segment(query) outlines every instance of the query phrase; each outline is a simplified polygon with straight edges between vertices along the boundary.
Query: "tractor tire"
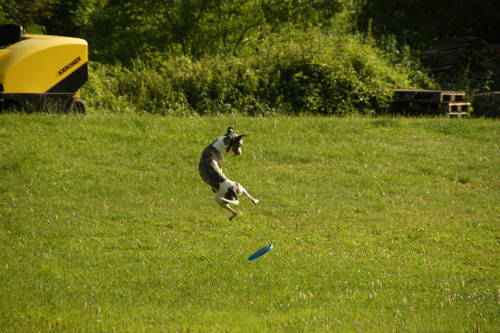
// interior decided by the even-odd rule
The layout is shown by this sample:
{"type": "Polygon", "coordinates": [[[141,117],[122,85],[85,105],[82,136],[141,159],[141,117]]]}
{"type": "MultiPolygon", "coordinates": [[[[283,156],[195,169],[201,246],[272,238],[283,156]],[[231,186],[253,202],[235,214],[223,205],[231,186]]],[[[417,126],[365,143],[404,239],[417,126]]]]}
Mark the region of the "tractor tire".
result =
{"type": "Polygon", "coordinates": [[[72,98],[70,102],[68,104],[68,110],[70,114],[82,114],[82,115],[86,114],[87,109],[86,104],[83,99],[77,98],[72,98]]]}

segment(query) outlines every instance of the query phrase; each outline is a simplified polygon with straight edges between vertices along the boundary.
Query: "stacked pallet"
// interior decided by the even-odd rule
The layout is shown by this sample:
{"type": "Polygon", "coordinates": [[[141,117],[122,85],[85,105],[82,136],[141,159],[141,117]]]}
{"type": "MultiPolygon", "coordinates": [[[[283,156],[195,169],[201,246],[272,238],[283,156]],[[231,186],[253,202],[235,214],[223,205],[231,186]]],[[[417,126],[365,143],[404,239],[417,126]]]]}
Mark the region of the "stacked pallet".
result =
{"type": "Polygon", "coordinates": [[[396,112],[404,114],[416,116],[423,115],[429,115],[431,116],[442,115],[447,117],[454,116],[459,118],[465,115],[468,115],[471,109],[470,103],[465,101],[465,92],[421,90],[397,89],[399,90],[394,90],[395,95],[395,100],[396,112]]]}

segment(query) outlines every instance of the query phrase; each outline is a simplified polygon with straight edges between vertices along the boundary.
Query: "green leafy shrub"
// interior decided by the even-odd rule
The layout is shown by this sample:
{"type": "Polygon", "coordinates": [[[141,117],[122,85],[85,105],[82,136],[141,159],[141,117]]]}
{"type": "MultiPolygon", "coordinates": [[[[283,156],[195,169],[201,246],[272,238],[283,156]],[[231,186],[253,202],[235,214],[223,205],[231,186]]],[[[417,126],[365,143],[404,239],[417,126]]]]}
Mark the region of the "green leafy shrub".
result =
{"type": "Polygon", "coordinates": [[[239,113],[253,115],[263,115],[299,113],[330,114],[359,113],[384,113],[392,100],[392,90],[398,88],[416,88],[433,89],[437,86],[426,76],[418,71],[408,52],[397,53],[395,49],[390,50],[377,47],[371,41],[367,43],[360,35],[332,35],[313,30],[306,33],[293,30],[285,34],[269,36],[266,41],[256,44],[257,51],[247,52],[240,56],[228,55],[207,56],[194,61],[186,57],[173,57],[137,60],[130,66],[92,64],[90,81],[84,89],[84,97],[91,108],[102,108],[114,111],[128,110],[166,115],[171,114],[224,114],[239,113]]]}
{"type": "Polygon", "coordinates": [[[126,72],[121,66],[117,65],[112,66],[99,64],[100,63],[90,62],[89,71],[89,80],[82,88],[82,96],[86,101],[90,109],[97,110],[106,110],[114,112],[121,112],[130,111],[132,107],[127,98],[118,88],[118,83],[126,76],[126,72]]]}

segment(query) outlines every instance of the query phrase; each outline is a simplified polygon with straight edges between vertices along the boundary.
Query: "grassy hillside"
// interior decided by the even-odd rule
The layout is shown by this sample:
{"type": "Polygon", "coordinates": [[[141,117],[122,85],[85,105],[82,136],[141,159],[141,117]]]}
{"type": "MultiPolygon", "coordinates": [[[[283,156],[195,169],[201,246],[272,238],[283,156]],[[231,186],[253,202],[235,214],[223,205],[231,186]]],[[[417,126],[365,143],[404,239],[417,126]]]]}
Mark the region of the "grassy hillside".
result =
{"type": "Polygon", "coordinates": [[[111,332],[302,331],[488,331],[500,331],[500,163],[500,122],[491,120],[291,117],[263,118],[228,117],[216,118],[178,118],[118,115],[93,115],[87,116],[3,114],[0,118],[0,322],[1,332],[94,331],[111,332]],[[213,193],[198,175],[197,164],[202,149],[232,125],[238,134],[246,134],[242,157],[225,157],[224,171],[230,179],[240,182],[260,203],[256,206],[244,197],[237,208],[242,214],[229,223],[229,213],[216,206],[213,193]],[[246,260],[253,252],[269,243],[275,246],[268,254],[250,263],[246,260]]]}

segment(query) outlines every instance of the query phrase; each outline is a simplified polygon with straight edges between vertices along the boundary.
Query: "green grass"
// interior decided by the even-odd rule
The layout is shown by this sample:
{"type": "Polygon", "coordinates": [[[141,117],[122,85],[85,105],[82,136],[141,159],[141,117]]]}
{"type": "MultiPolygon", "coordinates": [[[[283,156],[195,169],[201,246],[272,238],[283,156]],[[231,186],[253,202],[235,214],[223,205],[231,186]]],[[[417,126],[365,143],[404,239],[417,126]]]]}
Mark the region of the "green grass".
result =
{"type": "Polygon", "coordinates": [[[406,331],[500,331],[500,121],[480,119],[335,118],[309,117],[248,118],[244,117],[192,118],[92,114],[87,116],[4,114],[0,118],[0,332],[46,332],[52,330],[75,332],[177,331],[186,332],[330,331],[375,332],[406,331]],[[224,171],[230,179],[240,182],[260,203],[256,206],[244,197],[237,208],[242,214],[229,223],[229,213],[216,206],[213,193],[198,175],[197,165],[202,149],[232,125],[238,134],[247,134],[240,158],[225,158],[224,171]],[[273,250],[251,263],[246,260],[255,250],[272,243],[273,250]]]}

